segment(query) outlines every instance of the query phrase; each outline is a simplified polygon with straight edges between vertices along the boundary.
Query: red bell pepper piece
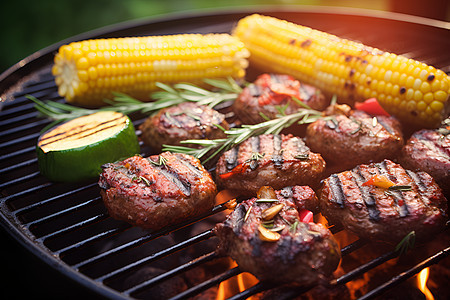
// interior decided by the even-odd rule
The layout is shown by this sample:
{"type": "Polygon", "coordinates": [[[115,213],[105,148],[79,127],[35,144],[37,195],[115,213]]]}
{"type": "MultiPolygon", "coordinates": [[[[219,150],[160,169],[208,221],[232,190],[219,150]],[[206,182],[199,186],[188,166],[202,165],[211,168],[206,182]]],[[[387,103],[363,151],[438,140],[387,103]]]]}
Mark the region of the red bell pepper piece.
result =
{"type": "Polygon", "coordinates": [[[310,211],[306,209],[301,209],[299,212],[299,217],[301,222],[306,223],[312,222],[313,218],[313,213],[310,211]]]}
{"type": "Polygon", "coordinates": [[[362,102],[357,102],[355,103],[355,107],[357,110],[361,110],[371,115],[388,116],[390,115],[383,109],[383,108],[379,103],[376,98],[370,98],[362,102]]]}

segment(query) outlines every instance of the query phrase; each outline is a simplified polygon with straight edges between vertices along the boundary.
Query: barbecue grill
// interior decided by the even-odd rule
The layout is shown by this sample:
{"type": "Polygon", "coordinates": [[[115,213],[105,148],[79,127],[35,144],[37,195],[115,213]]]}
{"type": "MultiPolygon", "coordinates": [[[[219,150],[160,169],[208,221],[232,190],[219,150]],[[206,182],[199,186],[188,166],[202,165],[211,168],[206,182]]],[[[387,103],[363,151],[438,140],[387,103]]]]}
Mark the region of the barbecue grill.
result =
{"type": "MultiPolygon", "coordinates": [[[[450,23],[390,13],[305,7],[291,7],[283,9],[268,7],[256,9],[175,15],[120,24],[79,35],[46,48],[22,60],[0,76],[0,95],[3,102],[0,106],[0,222],[3,228],[23,246],[58,272],[81,284],[95,295],[115,299],[146,298],[165,298],[158,291],[171,287],[170,299],[183,299],[191,297],[207,299],[205,292],[224,281],[241,273],[238,267],[230,267],[228,262],[214,253],[216,239],[211,230],[215,223],[224,219],[227,205],[219,203],[206,215],[152,233],[110,218],[102,202],[96,180],[78,183],[51,183],[38,172],[35,147],[40,131],[51,122],[39,117],[31,101],[26,98],[28,94],[42,100],[65,101],[59,97],[50,69],[54,53],[62,44],[83,39],[112,37],[185,33],[230,32],[236,21],[250,13],[256,12],[295,22],[425,62],[441,69],[448,73],[450,69],[450,23]]],[[[393,271],[382,274],[379,285],[360,295],[360,299],[371,299],[398,285],[427,267],[438,263],[450,254],[448,235],[445,231],[438,237],[443,243],[431,243],[402,255],[393,271]]],[[[383,251],[339,275],[329,286],[341,286],[379,268],[401,254],[394,249],[383,249],[383,251]]],[[[343,265],[347,264],[347,258],[357,251],[364,251],[371,245],[366,241],[354,239],[342,244],[343,265]]],[[[234,295],[229,299],[242,299],[278,288],[268,283],[258,283],[234,295]]],[[[279,292],[277,299],[290,299],[308,291],[308,289],[288,288],[279,292]]],[[[145,116],[135,114],[130,116],[136,127],[143,122],[145,116]]],[[[152,150],[141,145],[143,155],[150,155],[152,150]]],[[[332,232],[339,235],[340,229],[333,226],[332,232]]],[[[443,284],[442,290],[449,288],[443,284]]]]}

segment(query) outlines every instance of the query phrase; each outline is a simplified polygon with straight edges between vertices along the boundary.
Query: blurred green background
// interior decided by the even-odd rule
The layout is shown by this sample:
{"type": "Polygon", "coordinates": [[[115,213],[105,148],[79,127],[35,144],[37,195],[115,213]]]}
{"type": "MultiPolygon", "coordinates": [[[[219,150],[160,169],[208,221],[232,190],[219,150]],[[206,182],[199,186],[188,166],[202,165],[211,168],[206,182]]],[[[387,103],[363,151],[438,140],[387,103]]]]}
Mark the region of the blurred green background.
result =
{"type": "Polygon", "coordinates": [[[97,28],[116,23],[135,19],[144,18],[168,13],[202,9],[219,9],[257,5],[310,5],[356,7],[378,10],[395,10],[412,14],[421,15],[420,14],[435,18],[448,20],[448,0],[407,0],[268,0],[139,0],[93,0],[89,1],[71,0],[1,0],[0,5],[0,10],[2,14],[0,20],[1,35],[0,60],[0,73],[27,56],[38,50],[71,36],[97,28]]]}

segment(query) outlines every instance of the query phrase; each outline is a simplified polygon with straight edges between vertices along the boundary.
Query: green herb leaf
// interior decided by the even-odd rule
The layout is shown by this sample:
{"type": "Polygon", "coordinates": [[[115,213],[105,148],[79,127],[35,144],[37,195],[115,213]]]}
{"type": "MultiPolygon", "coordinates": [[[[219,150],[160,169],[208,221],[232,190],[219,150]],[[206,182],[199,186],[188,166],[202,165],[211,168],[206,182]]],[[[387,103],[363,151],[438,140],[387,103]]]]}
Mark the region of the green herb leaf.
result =
{"type": "Polygon", "coordinates": [[[415,241],[415,231],[412,231],[406,235],[399,243],[395,248],[395,251],[400,253],[398,254],[400,255],[407,253],[410,249],[411,249],[414,247],[415,241]]]}

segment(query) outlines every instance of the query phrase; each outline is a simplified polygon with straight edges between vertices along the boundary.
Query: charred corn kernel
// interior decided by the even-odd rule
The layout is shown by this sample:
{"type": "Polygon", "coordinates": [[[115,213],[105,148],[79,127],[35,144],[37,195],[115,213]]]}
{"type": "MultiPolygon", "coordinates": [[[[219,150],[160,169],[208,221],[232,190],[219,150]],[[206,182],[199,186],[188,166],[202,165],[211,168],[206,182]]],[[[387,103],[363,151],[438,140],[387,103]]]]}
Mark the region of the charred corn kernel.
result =
{"type": "Polygon", "coordinates": [[[276,72],[289,74],[306,83],[314,85],[330,96],[336,93],[339,101],[352,104],[356,101],[363,101],[371,97],[376,97],[387,112],[394,115],[404,122],[412,124],[418,127],[436,127],[445,115],[450,107],[449,95],[450,77],[442,71],[415,60],[367,46],[310,28],[271,17],[254,14],[241,19],[233,31],[233,35],[239,38],[250,52],[250,63],[255,66],[268,72],[276,72]],[[417,103],[424,101],[419,105],[405,105],[410,101],[417,103]],[[432,114],[425,113],[429,108],[436,112],[432,114]]]}
{"type": "Polygon", "coordinates": [[[247,58],[250,54],[242,42],[228,34],[182,34],[178,35],[85,40],[61,46],[54,59],[52,70],[58,89],[59,94],[69,102],[92,107],[104,105],[103,99],[111,99],[114,92],[121,92],[142,100],[149,100],[150,93],[157,89],[155,82],[170,84],[181,82],[187,82],[201,84],[204,78],[223,78],[228,76],[238,79],[245,77],[245,70],[248,65],[247,58]]]}

